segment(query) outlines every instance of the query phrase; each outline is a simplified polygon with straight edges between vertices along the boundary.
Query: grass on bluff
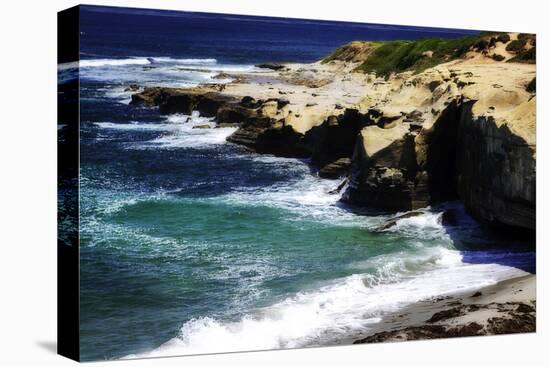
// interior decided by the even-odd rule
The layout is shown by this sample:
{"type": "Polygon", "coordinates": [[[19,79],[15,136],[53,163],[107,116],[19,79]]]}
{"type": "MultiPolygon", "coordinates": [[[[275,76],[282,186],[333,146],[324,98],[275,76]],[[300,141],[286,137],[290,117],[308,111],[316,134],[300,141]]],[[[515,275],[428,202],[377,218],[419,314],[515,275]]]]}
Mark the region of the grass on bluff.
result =
{"type": "Polygon", "coordinates": [[[357,70],[367,72],[374,72],[378,75],[386,76],[394,72],[399,72],[412,70],[416,73],[445,62],[461,57],[473,46],[489,35],[486,32],[476,36],[468,36],[456,39],[428,38],[415,41],[390,41],[381,43],[372,51],[367,59],[362,64],[357,67],[357,70]],[[424,54],[428,51],[434,52],[430,58],[424,54]]]}
{"type": "MultiPolygon", "coordinates": [[[[536,63],[536,57],[535,36],[530,34],[520,35],[519,39],[510,42],[510,38],[507,33],[495,32],[481,32],[480,34],[453,39],[435,38],[428,38],[412,41],[402,40],[369,42],[371,49],[363,56],[364,60],[355,70],[369,73],[373,72],[380,76],[388,76],[393,73],[408,71],[418,73],[442,63],[448,62],[462,57],[470,50],[475,49],[479,51],[486,50],[497,42],[507,43],[507,50],[516,54],[508,62],[536,63]],[[527,42],[531,44],[532,48],[526,49],[527,42]],[[427,56],[427,51],[431,51],[431,57],[427,56]]],[[[323,59],[322,63],[349,58],[349,53],[354,51],[348,44],[337,49],[323,59]]]]}

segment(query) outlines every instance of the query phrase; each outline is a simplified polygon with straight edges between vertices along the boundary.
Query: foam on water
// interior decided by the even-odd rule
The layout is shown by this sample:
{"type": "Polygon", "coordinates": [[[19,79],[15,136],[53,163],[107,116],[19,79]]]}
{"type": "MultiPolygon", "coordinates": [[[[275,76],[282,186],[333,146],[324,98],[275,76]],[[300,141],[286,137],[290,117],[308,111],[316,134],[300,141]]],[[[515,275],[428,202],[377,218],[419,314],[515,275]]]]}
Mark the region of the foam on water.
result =
{"type": "Polygon", "coordinates": [[[157,63],[173,63],[183,65],[213,65],[217,64],[217,60],[213,58],[207,58],[203,59],[191,58],[184,59],[180,58],[162,57],[150,57],[146,59],[152,64],[157,63]]]}
{"type": "Polygon", "coordinates": [[[156,123],[147,123],[137,122],[123,123],[101,122],[96,122],[93,124],[102,129],[125,130],[133,130],[137,131],[141,130],[162,131],[177,131],[180,127],[174,124],[156,123]]]}
{"type": "Polygon", "coordinates": [[[186,129],[182,128],[177,134],[169,134],[155,139],[140,145],[133,146],[132,149],[170,149],[193,148],[197,148],[207,146],[224,144],[228,136],[236,130],[234,128],[190,129],[186,129]]]}
{"type": "Polygon", "coordinates": [[[191,320],[183,324],[178,337],[174,338],[153,351],[137,356],[142,357],[239,351],[324,345],[334,342],[340,338],[367,331],[385,315],[398,310],[409,304],[434,297],[472,290],[493,284],[504,279],[525,275],[523,271],[514,268],[492,264],[479,264],[475,265],[462,263],[461,258],[456,252],[442,251],[432,269],[416,275],[397,275],[398,281],[380,281],[373,284],[365,275],[359,274],[340,279],[311,292],[302,292],[273,305],[244,316],[238,321],[224,321],[206,317],[191,320]]]}
{"type": "Polygon", "coordinates": [[[113,87],[107,88],[104,90],[104,94],[106,98],[112,99],[119,103],[127,105],[131,103],[132,97],[131,99],[132,95],[136,92],[126,89],[126,87],[118,86],[117,87],[113,87]]]}
{"type": "Polygon", "coordinates": [[[78,61],[78,66],[81,68],[102,67],[105,66],[114,66],[137,65],[146,65],[151,63],[147,58],[127,58],[125,59],[86,59],[78,61]]]}
{"type": "MultiPolygon", "coordinates": [[[[120,124],[127,125],[122,128],[139,130],[145,128],[165,131],[168,133],[149,141],[128,144],[127,149],[172,149],[197,148],[207,146],[225,144],[226,138],[234,132],[237,128],[216,128],[212,118],[201,117],[196,111],[190,116],[181,114],[171,115],[166,118],[167,123],[159,124],[120,124]],[[210,128],[193,128],[200,125],[208,125],[210,128]]],[[[112,128],[112,124],[108,126],[102,126],[112,128]]]]}
{"type": "MultiPolygon", "coordinates": [[[[201,83],[214,82],[219,84],[231,82],[233,78],[212,79],[221,72],[246,72],[263,73],[267,70],[257,68],[253,65],[241,65],[219,64],[216,59],[210,58],[201,59],[189,58],[153,57],[133,57],[122,59],[103,58],[99,59],[85,59],[78,62],[71,62],[58,64],[59,82],[63,83],[73,77],[74,72],[78,70],[78,76],[83,80],[98,81],[116,85],[121,84],[138,83],[143,86],[193,87],[201,83]]],[[[110,93],[113,98],[118,99],[117,93],[121,92],[110,93]]],[[[125,103],[129,102],[128,95],[124,99],[125,103]]]]}
{"type": "Polygon", "coordinates": [[[340,182],[329,180],[325,180],[311,174],[310,170],[306,163],[296,159],[269,157],[253,157],[274,167],[269,169],[291,170],[298,179],[293,182],[287,182],[266,187],[245,189],[234,191],[217,199],[225,202],[253,206],[264,206],[280,208],[290,211],[293,215],[288,220],[300,220],[305,217],[314,220],[344,226],[365,226],[371,218],[358,216],[354,214],[340,205],[340,194],[332,192],[340,182]]]}
{"type": "Polygon", "coordinates": [[[395,226],[388,229],[388,232],[398,233],[412,238],[433,239],[448,239],[449,237],[442,223],[442,216],[445,209],[432,209],[429,207],[419,211],[422,214],[406,218],[397,219],[395,226]]]}
{"type": "Polygon", "coordinates": [[[96,126],[101,129],[136,131],[157,131],[166,133],[149,141],[133,142],[126,144],[126,149],[175,149],[196,148],[224,144],[228,136],[234,132],[237,128],[216,128],[215,123],[212,118],[200,117],[197,111],[190,115],[177,114],[168,116],[163,123],[152,123],[133,121],[126,123],[98,122],[92,123],[96,126]],[[210,128],[193,128],[199,125],[208,125],[210,128]]]}
{"type": "Polygon", "coordinates": [[[193,58],[188,59],[165,57],[129,57],[131,58],[115,59],[110,58],[90,59],[83,59],[78,61],[62,63],[58,64],[58,70],[64,70],[78,68],[87,68],[111,66],[140,65],[147,65],[161,63],[167,63],[183,65],[213,65],[217,64],[217,60],[212,58],[202,59],[193,58]]]}

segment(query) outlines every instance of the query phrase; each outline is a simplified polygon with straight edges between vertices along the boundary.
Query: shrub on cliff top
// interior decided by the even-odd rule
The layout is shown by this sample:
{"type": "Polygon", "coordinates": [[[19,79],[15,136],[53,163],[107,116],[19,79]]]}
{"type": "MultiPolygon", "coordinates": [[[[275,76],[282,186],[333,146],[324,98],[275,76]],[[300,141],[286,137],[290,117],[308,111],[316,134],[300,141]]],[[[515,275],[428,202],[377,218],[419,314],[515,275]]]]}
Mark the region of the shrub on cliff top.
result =
{"type": "Polygon", "coordinates": [[[536,47],[533,47],[529,49],[519,53],[514,57],[508,60],[507,62],[511,62],[530,63],[536,63],[536,47]]]}
{"type": "Polygon", "coordinates": [[[530,39],[535,37],[535,34],[527,33],[521,33],[519,34],[518,34],[517,38],[519,39],[517,40],[526,39],[530,39]]]}
{"type": "Polygon", "coordinates": [[[509,34],[505,33],[500,35],[497,37],[497,42],[506,43],[508,43],[510,41],[510,37],[509,34]]]}
{"type": "Polygon", "coordinates": [[[506,51],[512,52],[515,53],[522,51],[524,49],[527,42],[528,41],[524,38],[520,39],[519,39],[511,41],[506,47],[506,51]]]}

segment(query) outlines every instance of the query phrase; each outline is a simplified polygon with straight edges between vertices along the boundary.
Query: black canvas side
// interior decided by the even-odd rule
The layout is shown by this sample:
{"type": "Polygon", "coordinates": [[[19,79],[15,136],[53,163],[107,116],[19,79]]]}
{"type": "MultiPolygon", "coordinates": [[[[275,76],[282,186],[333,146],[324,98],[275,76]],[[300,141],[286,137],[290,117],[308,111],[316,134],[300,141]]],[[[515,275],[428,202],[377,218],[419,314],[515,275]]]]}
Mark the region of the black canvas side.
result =
{"type": "MultiPolygon", "coordinates": [[[[58,239],[57,307],[57,350],[59,354],[74,360],[80,360],[79,325],[79,84],[78,69],[75,69],[69,79],[58,78],[58,100],[57,104],[58,144],[58,239]]],[[[58,12],[58,64],[73,62],[77,63],[79,59],[79,6],[58,12]]]]}

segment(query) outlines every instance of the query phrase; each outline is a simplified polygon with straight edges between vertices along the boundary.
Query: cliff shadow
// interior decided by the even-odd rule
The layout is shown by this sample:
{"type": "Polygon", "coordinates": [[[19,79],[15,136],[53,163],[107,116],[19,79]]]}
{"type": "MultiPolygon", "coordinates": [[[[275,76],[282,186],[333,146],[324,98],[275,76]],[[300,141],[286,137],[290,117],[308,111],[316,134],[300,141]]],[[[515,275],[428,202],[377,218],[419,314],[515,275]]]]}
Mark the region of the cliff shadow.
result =
{"type": "Polygon", "coordinates": [[[460,121],[462,113],[462,105],[455,100],[444,109],[434,125],[427,139],[427,152],[425,169],[428,175],[428,189],[431,202],[436,202],[454,200],[458,198],[458,194],[456,189],[457,177],[457,144],[460,121]]]}
{"type": "Polygon", "coordinates": [[[518,228],[490,226],[473,218],[462,204],[458,202],[446,203],[428,210],[433,213],[441,212],[441,224],[445,234],[451,239],[455,248],[461,252],[463,262],[473,264],[496,264],[513,267],[531,273],[536,274],[536,242],[535,233],[518,228]]]}

